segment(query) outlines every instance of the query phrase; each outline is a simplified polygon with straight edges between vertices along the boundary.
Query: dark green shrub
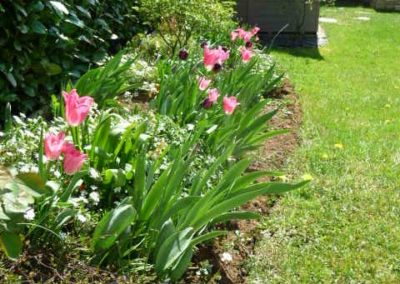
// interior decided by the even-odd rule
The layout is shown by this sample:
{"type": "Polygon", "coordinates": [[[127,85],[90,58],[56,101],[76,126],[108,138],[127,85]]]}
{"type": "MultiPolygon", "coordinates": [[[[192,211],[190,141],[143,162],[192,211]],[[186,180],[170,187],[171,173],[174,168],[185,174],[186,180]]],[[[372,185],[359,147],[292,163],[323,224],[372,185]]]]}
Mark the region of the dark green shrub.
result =
{"type": "MultiPolygon", "coordinates": [[[[60,91],[60,87],[66,80],[78,78],[92,66],[97,66],[106,60],[109,54],[118,50],[136,33],[143,30],[137,18],[135,7],[137,0],[71,0],[59,1],[37,0],[30,1],[24,0],[5,0],[0,3],[0,113],[4,113],[5,102],[11,102],[13,111],[31,112],[47,104],[49,100],[49,94],[60,91]]],[[[4,119],[2,114],[0,120],[4,119]]]]}

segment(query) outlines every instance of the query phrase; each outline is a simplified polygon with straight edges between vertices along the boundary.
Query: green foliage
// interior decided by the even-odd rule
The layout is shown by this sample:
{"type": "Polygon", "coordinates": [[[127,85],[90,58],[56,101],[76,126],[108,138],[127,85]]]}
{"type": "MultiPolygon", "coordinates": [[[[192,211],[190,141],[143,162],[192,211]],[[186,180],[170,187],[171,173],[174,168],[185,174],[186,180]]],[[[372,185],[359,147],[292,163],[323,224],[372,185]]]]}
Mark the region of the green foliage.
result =
{"type": "Polygon", "coordinates": [[[27,2],[22,0],[13,1],[7,0],[1,2],[0,7],[0,77],[0,113],[4,113],[4,107],[7,102],[12,102],[13,111],[31,112],[48,104],[50,94],[59,92],[62,85],[69,79],[78,79],[91,66],[101,65],[107,58],[108,54],[117,50],[137,32],[143,28],[138,22],[135,8],[136,0],[103,1],[95,0],[84,1],[78,0],[59,1],[37,0],[27,2]]]}
{"type": "Polygon", "coordinates": [[[98,105],[101,107],[113,100],[116,96],[120,95],[126,91],[133,88],[133,85],[129,84],[129,71],[134,59],[130,59],[123,63],[123,53],[120,52],[107,62],[104,67],[99,67],[88,71],[76,82],[75,87],[77,89],[78,93],[93,97],[98,105]]]}
{"type": "MultiPolygon", "coordinates": [[[[227,232],[216,229],[216,225],[234,219],[256,219],[257,214],[240,210],[240,206],[260,195],[285,193],[305,184],[283,184],[272,182],[259,182],[260,178],[274,174],[263,172],[246,172],[251,162],[245,154],[258,146],[266,139],[282,132],[269,130],[268,123],[276,111],[264,113],[268,100],[262,96],[274,87],[280,79],[269,60],[265,60],[261,51],[252,49],[253,60],[243,62],[240,52],[244,41],[226,44],[230,51],[230,57],[219,72],[212,72],[203,67],[200,46],[191,50],[189,59],[177,61],[162,55],[155,64],[158,74],[152,83],[160,86],[154,90],[150,109],[127,108],[116,100],[117,96],[132,87],[132,67],[143,54],[138,52],[133,56],[118,54],[104,66],[90,70],[74,84],[67,84],[67,92],[74,86],[81,95],[92,95],[100,108],[92,107],[90,115],[78,126],[69,126],[64,119],[64,104],[54,95],[51,102],[54,119],[48,122],[37,120],[13,117],[13,131],[5,132],[5,141],[0,144],[0,152],[5,154],[0,160],[15,166],[16,172],[22,172],[28,168],[34,168],[46,182],[45,192],[34,206],[37,213],[32,225],[20,232],[37,248],[48,246],[62,250],[69,238],[83,246],[81,252],[95,265],[129,269],[138,262],[152,265],[160,280],[175,281],[180,279],[189,265],[197,246],[227,232]],[[81,169],[72,176],[65,173],[66,152],[57,159],[45,160],[44,155],[44,134],[65,132],[65,142],[72,143],[79,151],[78,155],[86,154],[87,158],[81,169]],[[212,79],[212,87],[218,89],[220,96],[211,107],[205,108],[203,102],[208,93],[200,90],[198,80],[201,75],[212,79]],[[233,113],[223,111],[223,96],[235,96],[240,103],[233,113]]],[[[180,48],[181,34],[188,38],[194,33],[199,33],[220,23],[221,19],[211,19],[209,13],[224,4],[213,1],[191,1],[187,2],[155,1],[164,7],[166,16],[173,11],[177,15],[153,20],[162,25],[174,24],[180,32],[172,49],[180,48]],[[182,4],[201,9],[193,11],[182,4]],[[191,12],[197,13],[198,18],[192,18],[191,12]],[[206,12],[206,3],[210,9],[206,12]]],[[[12,236],[6,236],[10,241],[4,248],[20,247],[12,236]]],[[[65,14],[64,6],[56,4],[54,9],[60,14],[65,14]]],[[[230,34],[226,32],[220,42],[227,43],[230,34]]],[[[152,3],[143,2],[143,7],[155,8],[152,3]]],[[[27,185],[32,186],[35,178],[26,179],[27,185]]],[[[16,253],[10,250],[11,257],[16,253]]]]}
{"type": "Polygon", "coordinates": [[[229,146],[234,140],[236,147],[233,154],[238,157],[249,151],[254,150],[268,138],[281,133],[281,131],[273,132],[268,130],[268,122],[274,115],[275,111],[265,114],[264,110],[268,100],[262,98],[280,82],[282,75],[278,76],[274,65],[263,62],[268,59],[257,53],[251,62],[243,64],[233,48],[232,53],[226,68],[218,73],[208,74],[198,63],[198,55],[193,52],[192,59],[186,62],[168,60],[159,62],[158,67],[160,82],[160,90],[156,97],[150,104],[160,113],[169,116],[182,125],[200,122],[208,126],[208,131],[203,134],[208,145],[210,154],[216,154],[229,146]],[[199,77],[203,74],[207,74],[212,81],[210,88],[217,88],[220,94],[217,104],[209,109],[204,109],[203,102],[207,96],[207,92],[199,90],[199,77]],[[235,95],[240,104],[234,114],[229,116],[225,115],[222,108],[223,96],[235,95]]]}
{"type": "Polygon", "coordinates": [[[196,39],[200,37],[216,40],[222,34],[228,34],[229,30],[234,28],[235,24],[233,20],[234,14],[234,7],[235,3],[232,1],[208,0],[185,0],[181,1],[169,0],[142,0],[140,7],[140,15],[154,27],[160,35],[169,50],[169,55],[175,55],[178,50],[187,46],[192,36],[196,39]]]}
{"type": "Polygon", "coordinates": [[[14,177],[10,174],[6,168],[0,166],[0,246],[8,257],[12,259],[17,259],[22,251],[22,240],[20,235],[19,235],[23,228],[24,216],[30,210],[32,210],[32,206],[36,198],[40,197],[45,191],[45,184],[37,174],[31,173],[20,174],[14,177]]]}

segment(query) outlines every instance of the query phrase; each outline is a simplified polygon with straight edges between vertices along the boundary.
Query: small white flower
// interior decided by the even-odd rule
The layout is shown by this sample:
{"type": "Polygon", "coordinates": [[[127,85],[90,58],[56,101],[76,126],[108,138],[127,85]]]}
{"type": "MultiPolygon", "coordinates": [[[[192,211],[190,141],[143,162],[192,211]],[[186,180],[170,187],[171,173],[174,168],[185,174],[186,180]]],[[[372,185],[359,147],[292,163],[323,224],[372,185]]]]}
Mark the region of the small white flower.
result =
{"type": "Polygon", "coordinates": [[[98,192],[94,191],[89,194],[89,198],[96,204],[98,204],[100,200],[100,196],[98,192]]]}
{"type": "Polygon", "coordinates": [[[30,208],[32,209],[28,209],[24,214],[24,217],[25,219],[30,221],[34,219],[35,218],[35,214],[34,209],[30,208]]]}
{"type": "Polygon", "coordinates": [[[30,171],[30,166],[26,164],[25,165],[21,167],[19,171],[22,173],[29,173],[30,171]]]}
{"type": "Polygon", "coordinates": [[[96,169],[92,168],[89,169],[89,174],[91,178],[95,179],[99,179],[100,177],[100,175],[96,169]]]}
{"type": "Polygon", "coordinates": [[[190,132],[191,131],[196,127],[192,124],[187,124],[187,128],[190,132]]]}
{"type": "Polygon", "coordinates": [[[231,262],[233,259],[232,255],[230,253],[226,252],[224,252],[223,254],[222,252],[221,261],[226,262],[231,262]]]}
{"type": "Polygon", "coordinates": [[[85,223],[87,220],[87,219],[83,214],[78,213],[77,216],[77,221],[78,219],[81,223],[85,223]]]}
{"type": "Polygon", "coordinates": [[[39,168],[36,166],[31,166],[30,171],[34,173],[38,173],[39,172],[39,168]]]}
{"type": "Polygon", "coordinates": [[[89,203],[88,199],[83,196],[80,196],[79,198],[79,202],[81,202],[85,204],[88,204],[89,203]]]}
{"type": "Polygon", "coordinates": [[[61,177],[61,173],[57,170],[54,172],[54,176],[57,178],[60,178],[61,177]]]}

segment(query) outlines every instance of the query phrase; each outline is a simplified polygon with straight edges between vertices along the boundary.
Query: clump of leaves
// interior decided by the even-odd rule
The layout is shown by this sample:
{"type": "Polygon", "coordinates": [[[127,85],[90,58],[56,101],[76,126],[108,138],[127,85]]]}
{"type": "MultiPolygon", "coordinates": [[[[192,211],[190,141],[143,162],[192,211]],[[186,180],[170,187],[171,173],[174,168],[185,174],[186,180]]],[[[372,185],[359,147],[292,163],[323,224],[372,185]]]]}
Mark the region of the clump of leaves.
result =
{"type": "Polygon", "coordinates": [[[140,15],[155,28],[169,49],[169,55],[175,55],[178,50],[187,45],[192,36],[196,38],[200,37],[204,37],[212,39],[218,38],[223,32],[228,31],[236,24],[233,22],[235,1],[204,0],[185,0],[181,1],[169,0],[142,0],[140,7],[140,15]]]}

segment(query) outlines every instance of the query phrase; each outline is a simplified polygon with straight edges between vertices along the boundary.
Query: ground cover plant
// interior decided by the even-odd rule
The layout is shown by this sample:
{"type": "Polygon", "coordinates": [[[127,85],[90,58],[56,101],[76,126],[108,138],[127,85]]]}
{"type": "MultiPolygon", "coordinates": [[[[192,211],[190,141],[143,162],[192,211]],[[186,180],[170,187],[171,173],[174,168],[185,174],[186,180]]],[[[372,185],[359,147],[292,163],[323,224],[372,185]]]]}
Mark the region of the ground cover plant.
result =
{"type": "Polygon", "coordinates": [[[399,130],[398,111],[399,107],[400,67],[396,59],[400,51],[399,33],[400,15],[395,13],[378,13],[373,10],[358,7],[348,8],[322,8],[322,16],[336,19],[338,23],[322,23],[327,35],[329,44],[316,50],[303,49],[276,50],[271,53],[288,74],[299,94],[304,111],[302,134],[302,145],[288,164],[287,174],[297,174],[303,169],[314,178],[309,187],[285,196],[269,217],[263,221],[264,239],[256,248],[256,256],[248,262],[252,273],[248,283],[395,283],[399,282],[399,192],[398,136],[399,130]]]}
{"type": "Polygon", "coordinates": [[[176,55],[164,55],[156,63],[159,87],[147,110],[126,107],[120,103],[118,95],[132,88],[129,70],[136,62],[136,56],[118,54],[103,67],[90,70],[74,84],[68,84],[60,96],[53,96],[51,103],[53,117],[49,120],[6,114],[7,127],[0,144],[1,164],[10,169],[1,168],[2,206],[0,240],[4,253],[11,259],[18,259],[28,243],[30,251],[41,251],[45,247],[62,259],[69,247],[77,248],[79,258],[93,265],[129,274],[152,270],[160,280],[178,281],[185,272],[198,245],[226,233],[214,225],[234,219],[258,218],[257,214],[237,209],[258,195],[283,193],[302,186],[305,182],[294,184],[257,181],[262,177],[275,175],[264,171],[246,172],[251,161],[246,154],[257,147],[266,139],[281,132],[269,130],[267,122],[274,115],[274,111],[264,114],[263,109],[267,102],[263,95],[279,81],[273,65],[262,61],[263,53],[256,48],[258,27],[250,29],[238,28],[226,33],[224,40],[219,42],[198,43],[197,48],[184,50],[176,55]]]}

